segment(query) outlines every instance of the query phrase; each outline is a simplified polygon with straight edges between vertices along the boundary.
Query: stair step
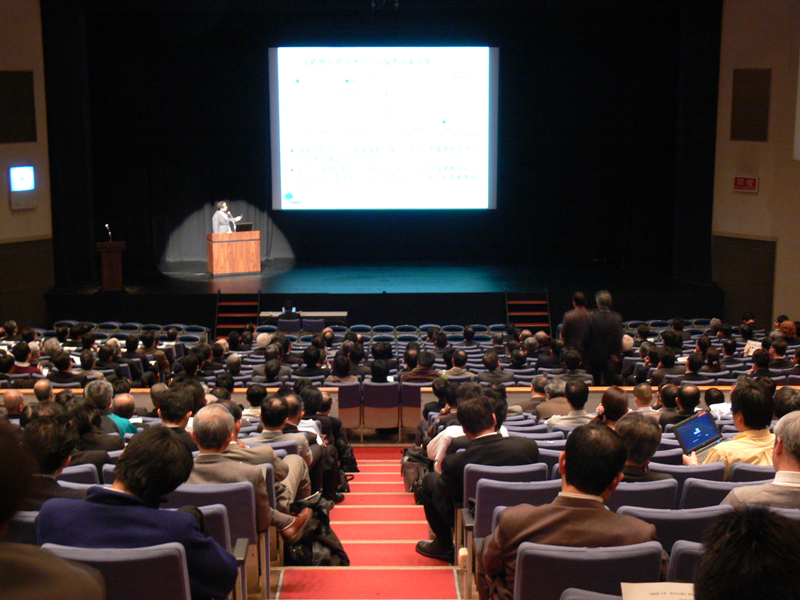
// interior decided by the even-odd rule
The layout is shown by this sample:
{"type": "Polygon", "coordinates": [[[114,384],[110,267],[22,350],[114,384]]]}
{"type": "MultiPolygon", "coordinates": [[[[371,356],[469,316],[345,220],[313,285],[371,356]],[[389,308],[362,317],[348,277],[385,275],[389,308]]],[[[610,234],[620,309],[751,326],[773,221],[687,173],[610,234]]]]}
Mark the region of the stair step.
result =
{"type": "Polygon", "coordinates": [[[258,317],[258,313],[238,312],[240,313],[218,313],[218,317],[222,318],[243,317],[258,317]]]}
{"type": "Polygon", "coordinates": [[[509,312],[509,316],[547,316],[549,312],[545,311],[515,311],[509,312]]]}
{"type": "Polygon", "coordinates": [[[515,304],[535,304],[546,305],[548,301],[544,300],[508,300],[508,305],[515,304]]]}

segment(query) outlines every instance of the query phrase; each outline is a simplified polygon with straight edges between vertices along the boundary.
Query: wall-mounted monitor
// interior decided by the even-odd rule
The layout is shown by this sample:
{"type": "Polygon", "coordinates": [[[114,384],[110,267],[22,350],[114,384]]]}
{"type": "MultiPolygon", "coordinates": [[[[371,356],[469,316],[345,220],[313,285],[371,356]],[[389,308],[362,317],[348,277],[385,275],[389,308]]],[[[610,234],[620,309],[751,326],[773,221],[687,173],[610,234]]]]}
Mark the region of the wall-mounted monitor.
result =
{"type": "Polygon", "coordinates": [[[273,208],[287,210],[488,209],[496,207],[497,105],[499,49],[487,47],[283,47],[269,49],[269,59],[273,208]]]}
{"type": "Polygon", "coordinates": [[[34,166],[16,166],[9,168],[9,195],[10,209],[15,210],[30,209],[36,207],[35,176],[34,166]]]}
{"type": "Polygon", "coordinates": [[[18,166],[9,168],[10,188],[11,192],[17,192],[30,191],[35,189],[35,183],[34,166],[18,166]]]}

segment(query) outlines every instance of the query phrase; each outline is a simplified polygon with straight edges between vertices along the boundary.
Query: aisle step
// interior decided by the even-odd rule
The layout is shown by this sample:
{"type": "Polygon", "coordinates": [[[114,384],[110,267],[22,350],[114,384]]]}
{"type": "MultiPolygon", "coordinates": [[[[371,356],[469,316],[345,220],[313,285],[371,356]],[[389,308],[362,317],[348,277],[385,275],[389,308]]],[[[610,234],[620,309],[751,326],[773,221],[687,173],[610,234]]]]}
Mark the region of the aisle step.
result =
{"type": "Polygon", "coordinates": [[[338,567],[317,568],[286,568],[283,574],[279,600],[450,600],[454,599],[455,579],[454,569],[448,567],[415,567],[388,569],[383,567],[367,568],[351,567],[338,567]]]}

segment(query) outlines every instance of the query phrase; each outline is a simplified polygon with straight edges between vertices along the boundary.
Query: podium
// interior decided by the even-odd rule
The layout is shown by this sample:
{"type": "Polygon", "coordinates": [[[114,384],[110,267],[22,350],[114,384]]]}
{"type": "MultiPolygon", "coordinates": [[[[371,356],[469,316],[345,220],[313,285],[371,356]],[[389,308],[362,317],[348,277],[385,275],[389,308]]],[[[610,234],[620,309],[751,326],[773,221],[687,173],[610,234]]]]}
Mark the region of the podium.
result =
{"type": "Polygon", "coordinates": [[[125,242],[97,242],[97,248],[101,255],[101,259],[102,291],[116,291],[123,290],[122,263],[121,255],[125,247],[125,242]]]}
{"type": "Polygon", "coordinates": [[[260,230],[242,232],[207,234],[207,255],[208,271],[212,276],[251,273],[261,273],[261,263],[260,230]]]}

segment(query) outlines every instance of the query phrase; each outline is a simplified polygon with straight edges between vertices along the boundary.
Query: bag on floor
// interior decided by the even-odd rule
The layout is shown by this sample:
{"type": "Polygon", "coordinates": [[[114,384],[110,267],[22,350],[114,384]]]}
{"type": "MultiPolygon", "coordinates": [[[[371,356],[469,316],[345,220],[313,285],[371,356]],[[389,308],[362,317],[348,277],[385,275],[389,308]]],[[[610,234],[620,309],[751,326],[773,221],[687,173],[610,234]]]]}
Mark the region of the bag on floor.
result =
{"type": "Polygon", "coordinates": [[[346,472],[359,472],[359,470],[352,446],[346,445],[341,446],[337,445],[337,449],[339,454],[339,464],[341,469],[346,472]]]}
{"type": "Polygon", "coordinates": [[[424,451],[411,449],[406,449],[401,460],[401,473],[403,477],[405,492],[414,492],[415,501],[418,505],[420,502],[419,495],[423,478],[433,469],[433,462],[429,459],[424,451]]]}
{"type": "Polygon", "coordinates": [[[349,482],[354,479],[354,475],[350,475],[346,474],[344,470],[339,470],[339,483],[337,491],[341,493],[350,493],[350,489],[349,482]]]}
{"type": "Polygon", "coordinates": [[[318,496],[312,500],[306,500],[294,503],[290,507],[291,511],[297,513],[307,507],[313,510],[306,530],[302,538],[295,544],[285,546],[284,559],[284,564],[288,566],[349,566],[350,562],[341,542],[330,525],[329,511],[332,503],[318,496]]]}

